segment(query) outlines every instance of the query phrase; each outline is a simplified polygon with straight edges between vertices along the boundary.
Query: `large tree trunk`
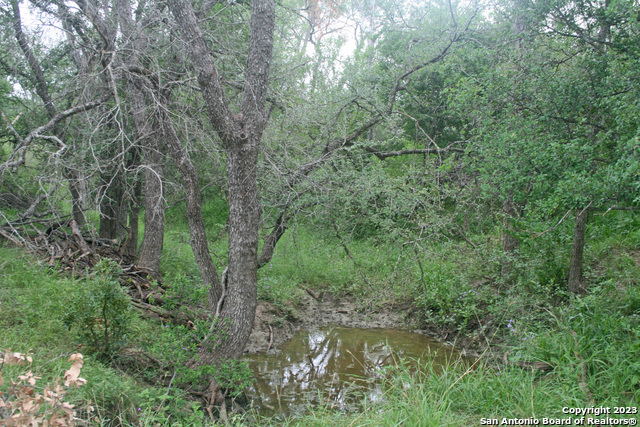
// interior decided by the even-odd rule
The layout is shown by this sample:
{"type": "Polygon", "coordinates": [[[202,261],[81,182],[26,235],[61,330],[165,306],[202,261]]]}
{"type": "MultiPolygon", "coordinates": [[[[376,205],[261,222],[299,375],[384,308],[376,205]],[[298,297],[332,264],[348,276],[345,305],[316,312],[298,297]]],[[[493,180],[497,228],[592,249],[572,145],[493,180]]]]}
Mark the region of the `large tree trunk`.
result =
{"type": "MultiPolygon", "coordinates": [[[[160,150],[161,146],[160,137],[161,132],[158,125],[153,125],[154,96],[146,97],[144,93],[152,90],[153,83],[141,76],[132,73],[127,75],[127,91],[131,106],[131,114],[143,157],[145,184],[144,200],[145,208],[145,229],[137,266],[147,272],[153,277],[158,278],[164,235],[164,197],[163,193],[164,175],[164,158],[160,150]],[[147,99],[151,105],[147,105],[147,99]]],[[[130,0],[116,0],[115,4],[118,21],[125,43],[123,50],[127,52],[125,59],[125,64],[138,68],[143,68],[140,63],[140,58],[148,41],[143,30],[134,21],[132,15],[132,6],[130,0]]]]}
{"type": "Polygon", "coordinates": [[[156,278],[159,274],[160,261],[163,247],[165,212],[163,189],[163,155],[153,146],[143,148],[145,160],[145,194],[144,198],[145,208],[145,230],[138,260],[138,267],[145,270],[156,278]]]}
{"type": "Polygon", "coordinates": [[[125,253],[129,256],[135,258],[137,252],[138,246],[139,222],[140,204],[142,197],[142,182],[138,179],[134,186],[133,195],[129,212],[128,231],[125,248],[125,253]]]}
{"type": "Polygon", "coordinates": [[[263,131],[269,115],[265,110],[267,86],[273,43],[275,16],[275,4],[273,0],[251,0],[251,21],[249,51],[245,76],[244,95],[240,114],[232,114],[226,101],[219,77],[191,4],[185,0],[170,0],[168,4],[181,30],[192,65],[195,70],[211,123],[223,142],[227,155],[227,170],[229,213],[229,264],[222,284],[227,294],[210,309],[220,316],[214,320],[208,341],[202,345],[198,363],[215,364],[223,359],[240,357],[251,332],[257,303],[258,231],[260,210],[256,174],[258,153],[263,131]]]}
{"type": "MultiPolygon", "coordinates": [[[[126,254],[130,257],[135,257],[137,252],[138,244],[139,220],[140,206],[142,195],[142,184],[140,178],[136,177],[132,187],[130,190],[132,192],[129,198],[128,225],[126,238],[123,247],[126,254]]],[[[139,147],[133,147],[129,161],[127,163],[127,170],[133,170],[139,168],[141,164],[141,155],[139,147]]]]}
{"type": "Polygon", "coordinates": [[[137,138],[140,142],[144,160],[145,182],[144,202],[145,208],[145,229],[137,266],[147,272],[153,277],[157,278],[159,274],[160,261],[163,247],[164,229],[164,204],[163,185],[164,173],[163,156],[159,149],[160,130],[151,125],[151,115],[145,101],[144,93],[131,82],[127,85],[131,104],[131,113],[136,130],[137,138]]]}
{"type": "Polygon", "coordinates": [[[572,251],[570,263],[568,286],[568,290],[573,293],[580,293],[585,291],[582,274],[583,259],[583,255],[586,233],[586,227],[588,220],[588,209],[585,208],[577,213],[574,231],[574,235],[572,251]]]}
{"type": "Polygon", "coordinates": [[[120,226],[121,212],[121,206],[124,195],[123,187],[121,183],[121,178],[119,172],[106,173],[101,176],[101,180],[104,191],[101,198],[100,205],[99,237],[113,240],[118,239],[120,226]]]}
{"type": "Polygon", "coordinates": [[[258,147],[258,141],[247,141],[245,145],[232,146],[227,152],[227,172],[229,201],[229,263],[225,284],[227,293],[221,314],[222,321],[218,333],[224,328],[225,339],[219,341],[223,344],[217,349],[215,354],[207,354],[208,359],[221,360],[240,357],[252,330],[257,302],[257,277],[258,261],[257,261],[260,209],[256,179],[256,170],[258,147]]]}
{"type": "Polygon", "coordinates": [[[66,168],[66,176],[65,176],[69,183],[69,190],[72,201],[72,216],[80,228],[84,227],[85,223],[84,206],[84,196],[82,187],[82,183],[79,177],[79,173],[66,168]]]}

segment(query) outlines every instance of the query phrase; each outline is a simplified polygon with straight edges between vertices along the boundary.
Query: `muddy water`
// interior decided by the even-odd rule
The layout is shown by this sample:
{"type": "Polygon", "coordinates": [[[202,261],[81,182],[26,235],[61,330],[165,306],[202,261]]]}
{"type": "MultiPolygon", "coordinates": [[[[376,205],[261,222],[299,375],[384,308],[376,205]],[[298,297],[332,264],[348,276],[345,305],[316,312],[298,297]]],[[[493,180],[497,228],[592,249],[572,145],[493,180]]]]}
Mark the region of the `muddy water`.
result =
{"type": "Polygon", "coordinates": [[[247,359],[257,379],[256,383],[247,393],[260,413],[269,416],[277,414],[288,415],[303,412],[311,405],[323,404],[344,410],[354,409],[359,396],[366,395],[370,401],[382,398],[379,379],[384,376],[384,367],[397,364],[402,359],[421,359],[442,367],[459,358],[459,353],[421,334],[391,329],[361,329],[334,326],[311,331],[301,331],[282,347],[280,353],[275,355],[261,354],[249,355],[247,359]]]}

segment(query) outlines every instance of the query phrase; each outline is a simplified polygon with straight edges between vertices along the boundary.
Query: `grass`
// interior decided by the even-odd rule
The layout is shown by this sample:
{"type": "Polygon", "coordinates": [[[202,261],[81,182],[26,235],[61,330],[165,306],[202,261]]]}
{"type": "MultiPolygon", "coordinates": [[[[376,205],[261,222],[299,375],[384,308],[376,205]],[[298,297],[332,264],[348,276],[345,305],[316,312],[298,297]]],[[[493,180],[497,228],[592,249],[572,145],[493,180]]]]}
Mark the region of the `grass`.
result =
{"type": "MultiPolygon", "coordinates": [[[[85,353],[86,349],[73,330],[69,330],[63,323],[71,297],[85,282],[61,275],[17,249],[0,247],[0,283],[0,349],[31,355],[33,362],[27,366],[2,366],[1,371],[5,381],[0,390],[6,392],[12,380],[30,370],[39,377],[38,386],[53,384],[57,377],[61,377],[71,365],[67,360],[71,354],[78,352],[85,353]]],[[[97,425],[139,425],[142,419],[153,414],[154,425],[190,425],[185,420],[193,419],[198,412],[180,391],[172,390],[168,396],[165,389],[151,386],[114,368],[90,355],[85,355],[85,363],[80,376],[87,379],[87,385],[71,389],[67,396],[67,401],[76,405],[82,418],[90,420],[97,425]],[[90,405],[96,410],[90,414],[85,411],[90,405]]],[[[130,332],[132,336],[149,336],[151,325],[145,320],[135,315],[130,332]]]]}
{"type": "MultiPolygon", "coordinates": [[[[372,238],[342,240],[307,223],[285,234],[271,263],[259,272],[259,298],[286,307],[294,307],[305,287],[355,296],[363,305],[411,301],[420,321],[480,339],[493,338],[491,350],[501,354],[508,351],[510,361],[543,361],[555,367],[548,375],[513,366],[501,369],[485,358],[472,369],[456,364],[442,374],[426,365],[423,371],[415,374],[401,367],[388,373],[383,400],[363,403],[361,412],[338,412],[328,407],[314,407],[303,417],[289,420],[261,419],[254,414],[232,415],[232,425],[347,426],[456,426],[479,425],[481,418],[563,417],[562,407],[617,406],[640,406],[640,290],[639,233],[621,233],[639,225],[622,216],[595,219],[590,226],[586,276],[592,288],[589,295],[574,297],[563,291],[556,267],[538,261],[536,253],[552,253],[554,259],[561,259],[566,248],[558,248],[556,239],[523,246],[516,283],[508,288],[493,278],[499,273],[500,253],[489,245],[473,252],[464,242],[432,242],[415,253],[412,248],[372,238]]],[[[81,376],[88,380],[87,385],[70,390],[67,398],[78,407],[83,417],[98,425],[205,425],[208,419],[202,408],[178,389],[152,386],[149,382],[163,375],[142,366],[125,373],[113,366],[122,366],[123,354],[118,365],[91,355],[74,330],[67,329],[62,321],[84,280],[69,278],[15,249],[0,247],[0,348],[33,355],[32,366],[2,366],[5,392],[9,380],[29,370],[42,377],[41,384],[51,383],[69,367],[68,356],[78,351],[87,353],[81,376]],[[91,405],[96,409],[92,414],[84,412],[91,405]]],[[[175,212],[169,215],[163,265],[169,296],[179,302],[205,297],[189,245],[188,231],[175,212]]],[[[135,352],[141,349],[176,364],[184,363],[183,349],[190,345],[187,332],[174,327],[164,330],[159,323],[134,315],[130,323],[129,364],[136,364],[135,352]]],[[[212,234],[211,249],[224,263],[226,242],[212,234]]],[[[212,208],[209,220],[220,233],[224,225],[224,212],[212,208]]],[[[475,236],[474,242],[490,241],[486,236],[475,236]]]]}
{"type": "Polygon", "coordinates": [[[516,284],[506,287],[496,278],[493,284],[485,278],[499,275],[500,257],[498,250],[472,254],[453,244],[435,243],[423,249],[418,269],[416,257],[401,253],[397,246],[368,239],[347,242],[351,255],[359,265],[346,255],[340,243],[323,233],[306,228],[284,239],[270,269],[260,276],[281,291],[269,291],[277,295],[290,295],[296,281],[313,287],[350,293],[364,299],[370,286],[377,295],[384,294],[390,299],[411,298],[427,323],[452,327],[466,336],[494,338],[490,349],[500,354],[508,351],[510,361],[544,361],[555,367],[551,373],[544,374],[515,366],[497,370],[494,364],[480,365],[470,372],[454,366],[441,376],[433,372],[413,376],[399,370],[387,384],[383,402],[365,404],[364,410],[356,414],[337,412],[327,407],[313,408],[307,416],[287,421],[290,426],[377,425],[456,426],[479,425],[481,418],[568,418],[561,410],[565,407],[637,407],[640,403],[640,295],[640,235],[636,232],[621,234],[622,229],[638,229],[637,221],[619,215],[594,220],[590,226],[585,259],[587,283],[591,286],[589,295],[572,296],[563,289],[563,268],[571,235],[567,233],[564,243],[555,237],[526,244],[517,263],[518,272],[516,284]],[[404,279],[390,285],[388,278],[395,273],[404,279]],[[541,253],[551,254],[552,264],[540,259],[541,253]],[[362,280],[361,271],[367,276],[367,284],[362,280]]]}

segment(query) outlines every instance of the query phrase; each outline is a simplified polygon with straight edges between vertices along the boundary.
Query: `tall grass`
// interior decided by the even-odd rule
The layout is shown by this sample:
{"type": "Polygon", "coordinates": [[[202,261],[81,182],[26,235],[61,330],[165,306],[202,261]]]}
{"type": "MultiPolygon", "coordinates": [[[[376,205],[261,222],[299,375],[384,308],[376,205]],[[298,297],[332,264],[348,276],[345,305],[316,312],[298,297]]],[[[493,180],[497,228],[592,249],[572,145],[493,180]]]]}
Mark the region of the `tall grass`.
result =
{"type": "MultiPolygon", "coordinates": [[[[87,349],[75,333],[64,326],[63,321],[72,298],[76,291],[85,284],[84,280],[75,279],[58,273],[55,267],[49,267],[16,249],[0,247],[0,350],[31,354],[33,361],[30,365],[0,366],[4,381],[0,391],[7,392],[11,380],[30,371],[40,378],[38,385],[51,384],[69,368],[68,357],[75,352],[85,353],[85,362],[80,376],[87,379],[87,384],[70,390],[65,400],[77,406],[80,417],[97,425],[138,425],[144,419],[152,416],[153,425],[192,425],[192,421],[197,419],[196,425],[204,421],[204,414],[192,405],[181,391],[173,389],[168,395],[166,389],[151,386],[112,367],[87,354],[87,349]],[[86,412],[90,406],[94,408],[94,412],[86,412]]],[[[153,339],[159,327],[135,315],[129,334],[136,337],[135,345],[144,345],[145,339],[153,339]]]]}
{"type": "MultiPolygon", "coordinates": [[[[364,304],[410,301],[423,322],[450,328],[481,340],[494,338],[490,351],[507,355],[510,362],[542,361],[554,367],[548,374],[483,359],[469,371],[468,365],[454,364],[442,374],[429,366],[416,373],[401,367],[388,373],[383,400],[363,402],[359,413],[333,411],[330,407],[313,407],[305,417],[283,421],[262,419],[254,415],[233,415],[233,425],[348,426],[457,426],[480,425],[480,418],[565,418],[561,408],[592,406],[638,406],[640,402],[640,233],[621,233],[640,224],[622,216],[595,219],[589,227],[585,275],[592,291],[587,296],[571,296],[563,291],[559,267],[537,259],[548,255],[554,263],[565,262],[566,248],[557,248],[558,240],[538,241],[524,246],[517,264],[518,279],[512,287],[502,286],[497,277],[501,260],[494,236],[469,236],[478,248],[463,243],[440,241],[423,243],[418,252],[410,246],[373,238],[338,240],[330,231],[320,230],[308,223],[299,225],[284,235],[270,264],[259,271],[259,298],[279,304],[294,306],[304,287],[352,295],[364,304]]],[[[72,298],[82,281],[65,276],[14,249],[0,247],[0,349],[34,353],[31,370],[45,382],[52,381],[68,368],[67,355],[86,350],[73,332],[65,328],[62,321],[72,298]]],[[[67,395],[79,407],[94,406],[93,423],[107,425],[204,425],[208,418],[201,408],[176,389],[156,388],[145,383],[145,374],[128,376],[88,355],[82,374],[89,382],[67,395]]],[[[162,267],[170,294],[180,301],[204,295],[189,243],[189,234],[178,207],[169,212],[162,267]]],[[[226,263],[226,212],[213,205],[207,212],[211,249],[219,266],[226,263]]],[[[127,349],[153,349],[152,342],[161,343],[158,324],[135,315],[130,335],[137,338],[127,349]]],[[[5,381],[22,373],[22,368],[5,366],[2,371],[5,381]]]]}

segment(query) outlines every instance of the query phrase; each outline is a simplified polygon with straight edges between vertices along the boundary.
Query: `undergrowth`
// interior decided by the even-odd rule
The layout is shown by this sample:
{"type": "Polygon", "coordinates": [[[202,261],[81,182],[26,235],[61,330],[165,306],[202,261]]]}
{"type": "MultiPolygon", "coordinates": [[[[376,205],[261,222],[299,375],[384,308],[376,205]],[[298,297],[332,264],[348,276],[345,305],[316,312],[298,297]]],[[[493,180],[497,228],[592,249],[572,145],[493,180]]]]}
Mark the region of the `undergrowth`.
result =
{"type": "MultiPolygon", "coordinates": [[[[353,296],[365,307],[411,303],[411,320],[418,326],[430,325],[453,333],[487,350],[473,368],[456,364],[442,374],[429,367],[415,374],[401,366],[387,375],[384,398],[375,402],[364,401],[359,413],[343,413],[328,407],[313,407],[305,417],[287,420],[288,425],[343,425],[366,426],[389,425],[479,425],[481,418],[563,417],[562,407],[617,406],[639,406],[640,392],[640,233],[620,234],[620,228],[629,229],[628,217],[595,219],[589,227],[585,258],[585,279],[589,287],[588,295],[572,296],[565,289],[564,268],[553,263],[567,263],[567,249],[555,238],[526,241],[513,261],[515,276],[507,280],[500,275],[503,258],[495,234],[468,236],[468,242],[445,239],[423,242],[420,247],[394,244],[366,236],[352,237],[342,233],[342,241],[310,224],[300,224],[283,237],[271,262],[259,271],[258,298],[274,304],[293,316],[306,288],[353,296]],[[550,373],[521,368],[516,364],[541,362],[551,366],[550,373]],[[507,365],[495,359],[506,354],[507,365]]],[[[82,372],[87,384],[68,390],[64,399],[79,408],[92,407],[96,410],[84,416],[88,422],[99,425],[204,425],[211,420],[199,403],[189,398],[185,392],[214,371],[186,369],[208,327],[206,323],[187,328],[146,319],[122,304],[127,296],[116,290],[108,263],[101,272],[84,279],[68,277],[13,248],[0,247],[0,348],[32,356],[31,372],[44,384],[52,384],[68,364],[69,355],[79,352],[86,354],[82,372]],[[143,354],[151,355],[158,363],[146,365],[143,354]]],[[[188,231],[182,226],[169,227],[163,261],[166,307],[179,311],[198,310],[207,293],[196,273],[188,244],[188,231]]],[[[233,396],[251,380],[245,367],[233,363],[218,378],[233,396]]],[[[281,423],[252,414],[231,414],[232,425],[277,425],[281,423]]],[[[225,262],[225,242],[213,239],[212,248],[221,265],[225,262]]],[[[21,374],[13,367],[3,367],[4,378],[21,374]]],[[[224,229],[223,212],[215,223],[224,229]]],[[[5,382],[0,391],[9,391],[5,382]]]]}

